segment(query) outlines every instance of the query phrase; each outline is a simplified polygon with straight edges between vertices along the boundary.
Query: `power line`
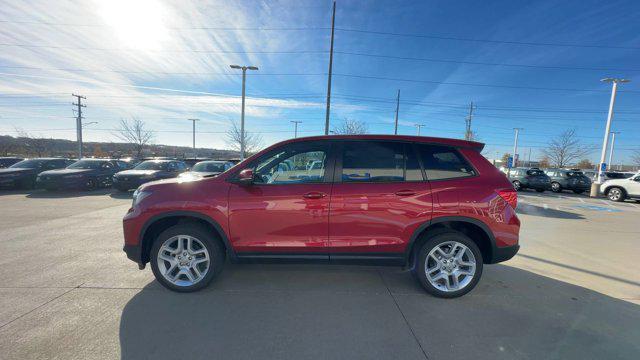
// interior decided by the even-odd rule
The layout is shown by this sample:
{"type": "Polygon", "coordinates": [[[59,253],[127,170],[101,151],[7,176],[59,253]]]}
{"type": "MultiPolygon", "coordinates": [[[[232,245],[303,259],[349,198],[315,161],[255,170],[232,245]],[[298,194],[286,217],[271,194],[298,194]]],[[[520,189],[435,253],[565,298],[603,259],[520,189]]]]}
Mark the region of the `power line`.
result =
{"type": "Polygon", "coordinates": [[[408,33],[389,32],[365,30],[349,28],[336,28],[336,31],[351,33],[357,33],[403,37],[420,38],[425,38],[443,40],[449,40],[473,42],[491,43],[517,45],[540,46],[570,47],[591,48],[616,49],[640,49],[640,47],[607,45],[588,44],[568,43],[533,42],[501,40],[480,39],[460,37],[436,35],[408,33]]]}

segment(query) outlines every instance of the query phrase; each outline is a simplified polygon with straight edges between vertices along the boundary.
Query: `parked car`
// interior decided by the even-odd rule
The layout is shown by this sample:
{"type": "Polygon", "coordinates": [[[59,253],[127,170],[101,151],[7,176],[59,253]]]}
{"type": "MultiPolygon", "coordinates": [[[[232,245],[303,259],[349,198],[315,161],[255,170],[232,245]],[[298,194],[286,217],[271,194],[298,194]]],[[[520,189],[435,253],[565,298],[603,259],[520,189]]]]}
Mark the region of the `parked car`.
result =
{"type": "Polygon", "coordinates": [[[181,160],[186,164],[188,168],[191,168],[196,164],[200,162],[205,161],[214,160],[210,158],[185,158],[181,160]]]}
{"type": "Polygon", "coordinates": [[[111,186],[112,178],[115,173],[121,170],[128,168],[128,164],[119,160],[107,159],[82,159],[75,162],[63,169],[45,171],[39,174],[37,178],[37,186],[49,190],[75,189],[92,190],[111,186]]]}
{"type": "Polygon", "coordinates": [[[123,219],[124,252],[143,269],[149,261],[155,277],[166,288],[181,292],[195,291],[204,287],[221,272],[227,256],[232,262],[270,260],[316,260],[336,262],[368,262],[399,265],[412,270],[426,291],[436,296],[448,298],[460,296],[474,288],[481,277],[483,265],[509,260],[518,250],[519,220],[515,212],[517,193],[506,177],[480,154],[484,144],[461,140],[424,137],[380,135],[352,135],[348,136],[323,136],[293,139],[276,144],[254,155],[220,175],[186,182],[176,179],[142,185],[134,193],[132,206],[123,219]],[[307,169],[308,160],[321,161],[321,166],[307,169]]]}
{"type": "MultiPolygon", "coordinates": [[[[624,172],[612,171],[608,171],[604,173],[604,180],[625,179],[630,177],[634,175],[635,173],[624,172]]],[[[591,170],[586,170],[588,171],[583,171],[583,174],[588,177],[593,181],[596,181],[598,176],[598,172],[591,170]]]]}
{"type": "Polygon", "coordinates": [[[528,188],[536,190],[538,192],[543,192],[551,188],[551,182],[549,177],[541,170],[537,168],[512,168],[508,173],[508,177],[517,191],[528,188]]]}
{"type": "Polygon", "coordinates": [[[600,190],[602,194],[603,194],[613,201],[621,202],[628,198],[640,199],[640,171],[633,176],[628,178],[608,180],[603,183],[600,190]]]}
{"type": "Polygon", "coordinates": [[[567,169],[545,169],[545,173],[549,176],[551,183],[551,191],[558,193],[564,190],[570,190],[577,194],[580,194],[586,191],[589,191],[591,186],[591,180],[579,170],[567,169]]]}
{"type": "Polygon", "coordinates": [[[179,177],[182,178],[189,178],[207,176],[212,176],[217,175],[228,170],[234,166],[232,162],[212,160],[210,161],[202,161],[195,164],[191,169],[191,170],[180,174],[179,177]]]}
{"type": "Polygon", "coordinates": [[[119,172],[113,176],[113,187],[120,191],[128,191],[131,189],[135,189],[141,185],[148,182],[162,179],[175,178],[181,173],[187,170],[187,166],[184,162],[176,160],[149,160],[141,163],[132,169],[119,172]]]}
{"type": "Polygon", "coordinates": [[[0,187],[5,188],[16,188],[31,189],[35,187],[37,175],[43,171],[62,168],[66,167],[74,161],[62,158],[35,158],[33,159],[26,159],[16,163],[4,169],[0,169],[0,187]]]}
{"type": "Polygon", "coordinates": [[[0,169],[2,168],[6,168],[10,166],[23,160],[25,160],[23,158],[15,157],[0,157],[0,169]]]}

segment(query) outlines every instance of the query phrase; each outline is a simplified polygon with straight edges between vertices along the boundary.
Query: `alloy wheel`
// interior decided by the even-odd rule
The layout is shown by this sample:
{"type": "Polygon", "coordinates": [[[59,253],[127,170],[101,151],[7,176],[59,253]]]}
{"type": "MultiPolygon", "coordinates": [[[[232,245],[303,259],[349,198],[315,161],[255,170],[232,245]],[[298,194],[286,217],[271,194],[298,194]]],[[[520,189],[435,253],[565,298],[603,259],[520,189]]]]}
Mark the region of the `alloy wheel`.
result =
{"type": "Polygon", "coordinates": [[[427,279],[431,285],[440,290],[446,292],[452,292],[460,290],[464,288],[471,283],[476,272],[476,260],[472,252],[468,247],[461,243],[456,241],[449,241],[437,245],[428,254],[425,262],[424,269],[427,279]]]}
{"type": "Polygon", "coordinates": [[[520,181],[515,180],[517,181],[514,181],[513,183],[514,189],[517,191],[521,190],[522,186],[520,182],[520,181]]]}
{"type": "Polygon", "coordinates": [[[622,192],[621,190],[617,188],[612,188],[614,189],[609,190],[608,196],[610,200],[614,201],[618,201],[620,200],[622,196],[622,192]]]}
{"type": "Polygon", "coordinates": [[[170,238],[165,241],[160,248],[157,255],[157,262],[159,270],[164,279],[177,286],[185,287],[194,285],[199,282],[205,277],[211,266],[211,259],[208,251],[203,242],[194,237],[187,235],[178,235],[170,238]]]}

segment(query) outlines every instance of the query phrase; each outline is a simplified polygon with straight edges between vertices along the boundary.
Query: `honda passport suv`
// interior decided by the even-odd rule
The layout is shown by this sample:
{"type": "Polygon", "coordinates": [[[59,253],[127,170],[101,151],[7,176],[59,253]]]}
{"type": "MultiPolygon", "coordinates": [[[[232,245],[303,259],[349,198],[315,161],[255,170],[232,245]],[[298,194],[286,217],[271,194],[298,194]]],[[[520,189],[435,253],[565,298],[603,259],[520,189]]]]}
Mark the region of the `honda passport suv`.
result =
{"type": "Polygon", "coordinates": [[[515,213],[517,194],[509,180],[480,154],[484,144],[469,141],[424,137],[372,135],[300,137],[276,144],[218,175],[191,179],[169,179],[144,184],[135,191],[132,206],[123,219],[126,255],[143,269],[148,262],[157,280],[172,291],[189,292],[203,288],[222,271],[226,258],[232,262],[278,260],[366,263],[398,265],[412,271],[426,291],[438,297],[451,298],[461,296],[473,289],[480,279],[484,265],[508,260],[517,253],[520,222],[515,213]]]}

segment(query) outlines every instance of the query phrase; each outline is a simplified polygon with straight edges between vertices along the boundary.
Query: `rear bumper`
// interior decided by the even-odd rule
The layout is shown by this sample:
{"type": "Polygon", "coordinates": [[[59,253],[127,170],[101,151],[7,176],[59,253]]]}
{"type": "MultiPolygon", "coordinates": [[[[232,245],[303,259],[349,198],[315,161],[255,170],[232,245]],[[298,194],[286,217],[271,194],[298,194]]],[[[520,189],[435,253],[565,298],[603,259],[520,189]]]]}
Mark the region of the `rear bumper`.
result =
{"type": "Polygon", "coordinates": [[[494,247],[491,262],[493,264],[503,262],[508,260],[512,258],[516,255],[519,250],[520,246],[518,244],[513,246],[501,247],[494,247]]]}

